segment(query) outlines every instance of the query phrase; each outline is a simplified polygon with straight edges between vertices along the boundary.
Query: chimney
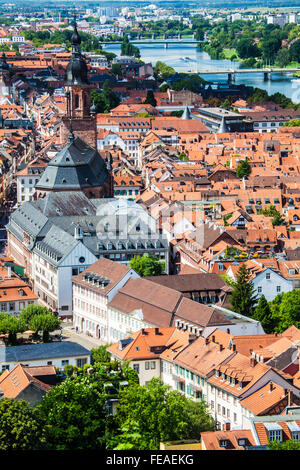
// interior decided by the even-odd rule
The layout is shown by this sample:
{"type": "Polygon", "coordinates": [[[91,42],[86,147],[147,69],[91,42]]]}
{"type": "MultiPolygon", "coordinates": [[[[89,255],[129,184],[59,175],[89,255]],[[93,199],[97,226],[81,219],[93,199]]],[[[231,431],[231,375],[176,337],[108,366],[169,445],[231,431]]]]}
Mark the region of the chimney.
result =
{"type": "Polygon", "coordinates": [[[227,328],[227,334],[230,334],[230,330],[231,329],[227,328]]]}
{"type": "Polygon", "coordinates": [[[209,339],[207,338],[205,338],[205,345],[208,345],[209,341],[209,339]]]}
{"type": "Polygon", "coordinates": [[[11,279],[11,266],[8,266],[8,278],[11,279]]]}
{"type": "Polygon", "coordinates": [[[234,343],[232,346],[232,351],[236,352],[234,351],[236,351],[236,346],[234,343]]]}
{"type": "Polygon", "coordinates": [[[269,384],[269,390],[271,393],[274,389],[274,388],[272,380],[269,384]]]}
{"type": "Polygon", "coordinates": [[[144,328],[142,328],[141,335],[146,335],[146,333],[144,328]]]}
{"type": "Polygon", "coordinates": [[[194,334],[190,333],[188,339],[190,345],[197,337],[196,334],[194,334]]]}
{"type": "Polygon", "coordinates": [[[212,338],[212,342],[215,342],[215,335],[213,335],[212,338]]]}
{"type": "Polygon", "coordinates": [[[255,358],[251,358],[250,361],[250,367],[254,367],[255,366],[257,362],[255,358]]]}
{"type": "Polygon", "coordinates": [[[222,344],[219,344],[219,350],[220,352],[224,349],[222,344]]]}
{"type": "Polygon", "coordinates": [[[158,336],[159,334],[159,329],[157,326],[155,329],[155,335],[158,336]]]}

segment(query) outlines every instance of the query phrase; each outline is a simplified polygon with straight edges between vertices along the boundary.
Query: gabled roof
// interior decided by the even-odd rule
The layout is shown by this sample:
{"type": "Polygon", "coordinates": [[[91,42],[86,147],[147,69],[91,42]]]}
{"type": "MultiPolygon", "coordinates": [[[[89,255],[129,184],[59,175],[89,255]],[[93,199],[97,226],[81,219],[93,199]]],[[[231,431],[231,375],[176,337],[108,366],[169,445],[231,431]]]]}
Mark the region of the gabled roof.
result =
{"type": "Polygon", "coordinates": [[[31,384],[32,384],[46,394],[51,388],[51,386],[38,379],[36,376],[54,375],[56,374],[54,366],[50,365],[51,366],[27,367],[19,364],[11,370],[6,370],[0,377],[0,390],[3,392],[4,398],[16,398],[31,384]]]}
{"type": "Polygon", "coordinates": [[[180,343],[183,348],[187,343],[188,345],[189,334],[186,332],[176,330],[175,327],[168,327],[164,328],[146,328],[134,333],[130,336],[108,347],[107,350],[112,354],[123,360],[158,359],[163,351],[166,356],[175,346],[178,350],[180,343]]]}
{"type": "Polygon", "coordinates": [[[130,272],[131,268],[120,263],[112,261],[103,257],[95,262],[82,272],[76,276],[72,278],[72,282],[83,286],[89,289],[101,292],[101,294],[106,294],[112,290],[121,280],[126,274],[130,272]],[[94,277],[100,276],[106,278],[109,283],[104,287],[99,286],[88,283],[85,279],[86,274],[88,274],[91,273],[96,276],[94,277]]]}

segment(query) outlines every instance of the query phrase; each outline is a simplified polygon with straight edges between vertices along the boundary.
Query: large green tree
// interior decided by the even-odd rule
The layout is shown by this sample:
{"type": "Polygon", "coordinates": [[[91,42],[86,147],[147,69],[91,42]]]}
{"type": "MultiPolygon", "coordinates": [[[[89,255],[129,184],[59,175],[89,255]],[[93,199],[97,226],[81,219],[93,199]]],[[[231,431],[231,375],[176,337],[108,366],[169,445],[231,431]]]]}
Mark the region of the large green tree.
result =
{"type": "Polygon", "coordinates": [[[129,263],[130,267],[136,271],[139,275],[143,277],[148,276],[152,276],[161,275],[164,271],[165,267],[165,263],[160,261],[158,258],[152,255],[141,256],[137,255],[132,258],[129,263]]]}
{"type": "Polygon", "coordinates": [[[56,330],[56,329],[60,328],[61,324],[61,320],[56,316],[51,313],[42,313],[44,314],[35,315],[31,320],[29,325],[30,329],[36,332],[37,335],[38,331],[42,331],[43,333],[43,342],[48,342],[49,340],[49,333],[56,330]]]}
{"type": "Polygon", "coordinates": [[[277,295],[274,300],[270,302],[270,306],[272,318],[274,325],[274,330],[280,333],[288,328],[293,325],[300,329],[300,290],[294,290],[277,295]]]}
{"type": "Polygon", "coordinates": [[[1,314],[0,315],[0,333],[3,334],[8,334],[8,341],[9,345],[13,345],[17,344],[17,333],[21,333],[25,331],[26,329],[26,324],[24,320],[23,319],[14,317],[9,314],[3,313],[1,314]]]}
{"type": "Polygon", "coordinates": [[[236,169],[236,174],[239,179],[241,179],[244,177],[248,177],[250,174],[252,170],[251,166],[248,161],[249,160],[241,160],[236,169]]]}
{"type": "Polygon", "coordinates": [[[104,393],[95,382],[91,381],[87,375],[82,376],[67,378],[64,382],[52,388],[43,398],[38,407],[39,416],[45,427],[48,448],[59,450],[105,449],[106,413],[106,398],[104,393]]]}
{"type": "Polygon", "coordinates": [[[275,451],[282,450],[286,451],[295,450],[300,450],[300,441],[288,440],[284,442],[281,442],[277,440],[274,441],[272,441],[268,442],[267,449],[267,450],[271,450],[275,451]]]}
{"type": "Polygon", "coordinates": [[[130,43],[129,40],[128,35],[125,35],[121,45],[121,56],[133,56],[137,58],[140,58],[140,52],[139,48],[130,43]]]}
{"type": "Polygon", "coordinates": [[[236,47],[239,57],[243,59],[259,57],[261,53],[256,44],[251,38],[247,37],[242,37],[238,42],[236,47]]]}
{"type": "Polygon", "coordinates": [[[155,98],[154,94],[152,90],[148,90],[147,93],[146,99],[144,100],[144,104],[149,104],[153,106],[154,107],[156,107],[157,103],[156,99],[155,98]]]}
{"type": "Polygon", "coordinates": [[[15,450],[37,450],[45,448],[46,443],[44,437],[43,425],[36,412],[26,401],[10,399],[0,399],[0,451],[15,450]]]}
{"type": "MultiPolygon", "coordinates": [[[[121,430],[125,428],[129,434],[137,433],[136,450],[146,449],[153,450],[159,449],[159,443],[163,441],[185,439],[199,439],[200,432],[214,429],[214,423],[207,410],[207,406],[203,401],[195,402],[182,395],[179,391],[174,391],[168,386],[163,384],[161,380],[157,378],[153,378],[146,386],[141,386],[137,385],[131,386],[121,392],[119,406],[117,410],[116,420],[121,430]]],[[[110,448],[115,448],[118,444],[118,436],[115,436],[109,444],[110,448]]]]}
{"type": "Polygon", "coordinates": [[[297,62],[300,62],[300,39],[299,39],[292,43],[289,49],[289,53],[291,60],[293,60],[297,62]]]}
{"type": "Polygon", "coordinates": [[[19,318],[25,321],[27,327],[29,328],[30,321],[31,321],[34,316],[42,314],[46,314],[50,313],[49,309],[48,309],[44,306],[36,304],[30,304],[20,312],[19,318]]]}
{"type": "Polygon", "coordinates": [[[271,310],[269,304],[264,295],[262,295],[259,300],[258,304],[252,318],[260,322],[266,334],[267,333],[272,333],[274,330],[274,322],[272,318],[271,310]]]}
{"type": "Polygon", "coordinates": [[[107,351],[107,347],[111,344],[105,344],[107,345],[102,345],[97,348],[95,348],[91,349],[91,353],[93,362],[96,363],[105,363],[110,362],[111,358],[111,356],[109,352],[107,351]]]}
{"type": "Polygon", "coordinates": [[[236,280],[234,284],[233,291],[230,297],[230,301],[234,311],[240,314],[248,316],[252,316],[255,310],[255,306],[257,302],[257,299],[254,287],[251,281],[251,274],[247,267],[246,267],[245,263],[242,263],[239,268],[237,273],[236,280]]]}

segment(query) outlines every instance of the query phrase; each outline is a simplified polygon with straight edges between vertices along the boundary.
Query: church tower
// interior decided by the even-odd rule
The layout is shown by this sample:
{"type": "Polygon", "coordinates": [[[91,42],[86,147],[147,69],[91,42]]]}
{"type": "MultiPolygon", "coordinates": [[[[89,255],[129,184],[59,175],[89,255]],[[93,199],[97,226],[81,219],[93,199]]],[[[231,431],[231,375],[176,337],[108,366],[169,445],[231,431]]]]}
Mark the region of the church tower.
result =
{"type": "Polygon", "coordinates": [[[61,144],[67,144],[71,126],[74,135],[79,137],[92,147],[97,149],[97,136],[96,117],[94,107],[91,108],[91,97],[90,99],[91,86],[88,80],[88,69],[84,58],[81,53],[81,40],[77,28],[76,19],[74,19],[74,30],[71,38],[72,52],[71,58],[66,70],[65,81],[65,96],[66,112],[62,119],[61,132],[61,144]]]}

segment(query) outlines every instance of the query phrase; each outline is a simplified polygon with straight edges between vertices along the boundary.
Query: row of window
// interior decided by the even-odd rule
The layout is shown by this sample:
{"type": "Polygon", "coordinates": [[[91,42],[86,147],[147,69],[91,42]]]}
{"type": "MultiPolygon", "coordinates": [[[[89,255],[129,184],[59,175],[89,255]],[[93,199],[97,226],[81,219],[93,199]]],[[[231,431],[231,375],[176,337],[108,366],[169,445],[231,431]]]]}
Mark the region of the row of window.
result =
{"type": "MultiPolygon", "coordinates": [[[[29,179],[29,185],[36,184],[39,180],[40,179],[35,179],[34,181],[31,179],[29,179]]],[[[21,184],[25,185],[23,184],[25,184],[25,180],[23,178],[21,181],[21,184]]]]}
{"type": "MultiPolygon", "coordinates": [[[[276,291],[277,293],[281,293],[281,286],[276,286],[276,291]]],[[[257,288],[257,292],[260,293],[262,293],[262,286],[258,286],[257,288]]]]}
{"type": "MultiPolygon", "coordinates": [[[[82,368],[87,362],[87,359],[85,358],[81,359],[77,359],[76,361],[76,365],[78,368],[82,368]]],[[[1,370],[2,374],[5,370],[10,370],[10,365],[6,364],[2,364],[2,368],[1,370]]],[[[69,360],[61,360],[61,366],[62,368],[69,364],[69,360]]],[[[48,360],[47,365],[53,365],[53,362],[48,360]]],[[[25,366],[29,366],[29,364],[22,364],[25,366]]]]}
{"type": "Polygon", "coordinates": [[[114,194],[117,195],[135,195],[133,194],[137,195],[139,194],[139,190],[114,190],[114,194]]]}
{"type": "MultiPolygon", "coordinates": [[[[20,311],[24,309],[26,304],[25,302],[1,302],[1,312],[11,312],[20,311]]],[[[28,301],[28,304],[32,304],[35,302],[33,301],[28,301]]]]}
{"type": "MultiPolygon", "coordinates": [[[[152,369],[152,370],[156,369],[156,362],[154,361],[146,361],[144,364],[144,368],[145,370],[149,370],[152,369]]],[[[133,368],[137,373],[138,375],[140,372],[140,368],[141,364],[133,364],[133,368]]]]}

